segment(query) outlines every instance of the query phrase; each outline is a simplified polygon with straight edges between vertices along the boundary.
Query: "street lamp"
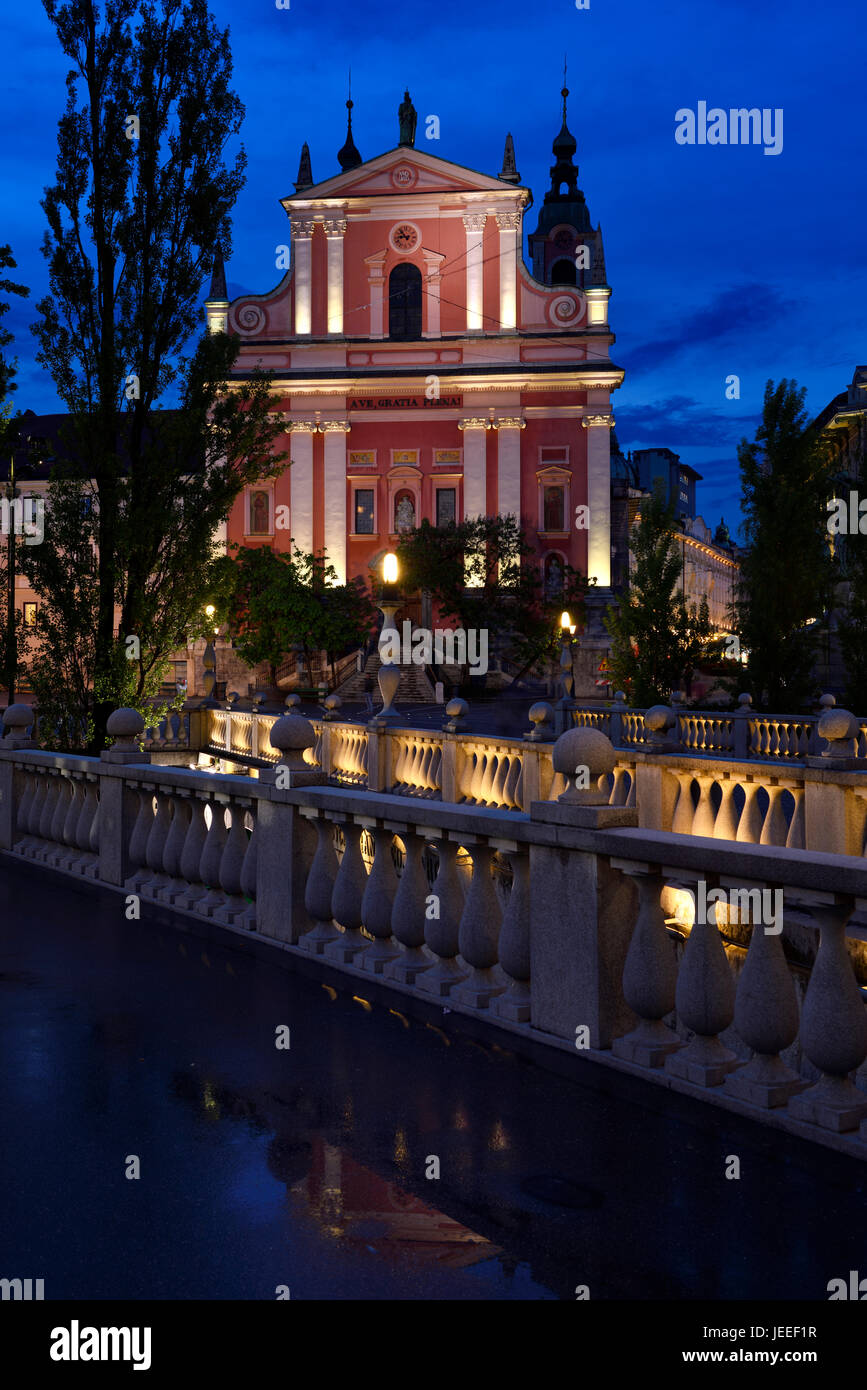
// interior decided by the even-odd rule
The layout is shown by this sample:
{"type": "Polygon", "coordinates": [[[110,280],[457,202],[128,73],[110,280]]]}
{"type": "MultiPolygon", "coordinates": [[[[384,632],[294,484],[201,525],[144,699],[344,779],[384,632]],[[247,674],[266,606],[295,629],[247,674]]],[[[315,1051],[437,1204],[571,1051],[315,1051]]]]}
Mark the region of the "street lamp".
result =
{"type": "MultiPolygon", "coordinates": [[[[209,636],[203,654],[203,696],[205,701],[216,706],[216,655],[213,642],[209,636]]],[[[215,612],[215,607],[209,604],[204,607],[204,613],[207,619],[212,619],[215,612]]],[[[214,634],[218,633],[218,628],[214,627],[214,634]]]]}
{"type": "Polygon", "coordinates": [[[383,580],[379,601],[379,607],[383,615],[383,622],[378,645],[381,665],[377,677],[383,704],[378,720],[400,717],[392,704],[400,681],[400,669],[390,659],[384,660],[385,649],[391,646],[392,638],[400,639],[395,624],[395,615],[401,605],[401,596],[397,588],[398,576],[398,558],[392,551],[384,556],[382,571],[383,580]]]}
{"type": "Polygon", "coordinates": [[[566,721],[565,714],[574,708],[573,692],[574,686],[573,659],[573,640],[577,625],[573,623],[569,611],[563,610],[560,621],[561,635],[560,668],[564,694],[558,704],[558,710],[562,712],[560,717],[564,729],[566,721]]]}

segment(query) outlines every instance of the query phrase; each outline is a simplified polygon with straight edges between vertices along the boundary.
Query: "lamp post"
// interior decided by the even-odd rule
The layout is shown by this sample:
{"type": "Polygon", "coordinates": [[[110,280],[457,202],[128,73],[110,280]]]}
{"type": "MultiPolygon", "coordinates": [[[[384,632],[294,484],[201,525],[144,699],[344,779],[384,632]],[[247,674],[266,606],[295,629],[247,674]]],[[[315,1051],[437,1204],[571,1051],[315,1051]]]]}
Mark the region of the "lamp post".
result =
{"type": "MultiPolygon", "coordinates": [[[[203,657],[204,672],[203,677],[203,697],[207,703],[216,707],[216,655],[213,642],[209,636],[205,646],[203,657]]],[[[216,611],[214,605],[207,605],[204,609],[205,617],[212,619],[216,611]]],[[[214,626],[213,633],[217,634],[219,629],[214,626]]]]}
{"type": "Polygon", "coordinates": [[[398,565],[396,554],[389,552],[383,559],[383,581],[378,605],[383,615],[383,622],[378,645],[381,663],[378,675],[378,682],[384,706],[374,721],[398,718],[398,712],[392,705],[400,680],[400,668],[390,660],[383,659],[386,647],[390,645],[392,637],[400,639],[395,624],[395,615],[401,604],[401,596],[397,587],[398,565]]]}
{"type": "Polygon", "coordinates": [[[566,729],[567,715],[574,707],[573,691],[574,687],[573,656],[573,641],[576,628],[568,611],[564,610],[560,619],[561,637],[560,668],[563,694],[557,705],[555,726],[560,734],[566,729]]]}

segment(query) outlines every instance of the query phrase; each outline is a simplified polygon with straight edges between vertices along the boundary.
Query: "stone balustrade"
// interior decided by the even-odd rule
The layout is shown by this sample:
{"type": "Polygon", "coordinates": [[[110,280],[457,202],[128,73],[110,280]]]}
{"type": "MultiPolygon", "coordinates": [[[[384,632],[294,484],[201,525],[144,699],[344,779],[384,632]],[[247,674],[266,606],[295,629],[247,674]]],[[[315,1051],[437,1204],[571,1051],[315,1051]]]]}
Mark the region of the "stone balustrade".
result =
{"type": "Polygon", "coordinates": [[[0,746],[0,853],[117,891],[121,911],[142,900],[306,956],[388,988],[643,1078],[847,1151],[867,1157],[867,1015],[858,977],[867,977],[867,934],[855,911],[867,898],[867,865],[861,858],[776,844],[788,819],[775,794],[759,820],[753,794],[734,815],[734,793],[714,808],[709,786],[695,794],[688,766],[671,770],[640,749],[625,760],[598,728],[574,727],[547,749],[549,797],[533,796],[516,810],[515,750],[504,740],[485,766],[453,744],[397,730],[388,777],[453,778],[456,791],[469,785],[474,802],[369,790],[350,781],[364,772],[364,743],[341,739],[337,756],[344,784],[335,786],[307,755],[332,739],[295,714],[271,725],[277,762],[255,777],[154,764],[138,746],[143,722],[133,711],[118,711],[109,722],[114,745],[98,759],[40,752],[14,717],[0,746]],[[665,801],[664,778],[679,779],[671,815],[688,792],[694,804],[688,833],[640,825],[642,797],[665,801]],[[767,929],[762,892],[779,899],[780,931],[767,929]],[[698,910],[712,888],[741,895],[707,913],[698,910]],[[750,837],[738,834],[745,815],[750,837]]]}
{"type": "MultiPolygon", "coordinates": [[[[867,852],[867,767],[860,765],[847,736],[833,741],[843,746],[843,756],[826,756],[833,742],[814,733],[823,720],[837,720],[845,736],[853,726],[844,712],[828,706],[809,737],[827,753],[782,757],[783,735],[769,718],[753,716],[745,700],[737,713],[726,716],[700,716],[661,706],[638,716],[621,709],[576,712],[575,726],[619,735],[617,767],[606,778],[610,806],[636,807],[641,828],[784,848],[813,850],[863,857],[867,852]],[[747,747],[753,724],[778,750],[772,759],[735,758],[734,747],[747,747]],[[725,745],[719,752],[708,751],[711,743],[725,745]],[[697,751],[683,751],[684,742],[694,744],[697,751]]],[[[551,742],[536,736],[548,706],[533,706],[534,729],[522,739],[398,728],[371,728],[358,724],[313,720],[315,739],[305,761],[321,770],[331,784],[363,787],[400,796],[519,811],[528,809],[533,801],[558,797],[565,787],[552,765],[551,742]]],[[[226,748],[225,761],[231,765],[233,748],[250,742],[249,732],[236,736],[230,725],[243,718],[246,731],[254,727],[259,766],[274,765],[279,758],[268,740],[277,716],[211,711],[210,747],[226,748]],[[214,735],[222,730],[224,742],[217,746],[214,735]]],[[[249,759],[240,754],[238,768],[243,770],[249,759]]],[[[784,725],[795,739],[796,722],[784,725]]]]}

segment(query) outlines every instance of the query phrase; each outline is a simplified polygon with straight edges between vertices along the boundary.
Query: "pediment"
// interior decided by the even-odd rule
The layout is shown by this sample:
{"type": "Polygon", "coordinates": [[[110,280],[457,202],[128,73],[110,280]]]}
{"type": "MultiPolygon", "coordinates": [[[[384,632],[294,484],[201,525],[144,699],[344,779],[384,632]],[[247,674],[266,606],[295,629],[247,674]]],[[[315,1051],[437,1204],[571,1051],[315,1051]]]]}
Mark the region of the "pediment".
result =
{"type": "Polygon", "coordinates": [[[527,194],[527,189],[405,145],[387,152],[352,169],[281,200],[287,210],[323,200],[415,195],[422,193],[462,193],[485,192],[506,195],[514,202],[516,195],[527,194]]]}

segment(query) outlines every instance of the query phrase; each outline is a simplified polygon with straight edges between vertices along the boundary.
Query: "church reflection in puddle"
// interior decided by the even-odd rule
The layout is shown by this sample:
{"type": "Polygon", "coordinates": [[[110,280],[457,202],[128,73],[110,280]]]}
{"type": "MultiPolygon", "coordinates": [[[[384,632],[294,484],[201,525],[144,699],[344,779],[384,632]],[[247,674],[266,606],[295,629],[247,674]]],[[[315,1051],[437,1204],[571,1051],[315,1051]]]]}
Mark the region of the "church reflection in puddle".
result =
{"type": "Polygon", "coordinates": [[[314,1222],[320,1233],[391,1260],[407,1259],[448,1268],[463,1268],[503,1255],[502,1250],[480,1235],[352,1159],[343,1150],[314,1135],[309,1174],[291,1186],[290,1197],[294,1216],[314,1222]]]}

